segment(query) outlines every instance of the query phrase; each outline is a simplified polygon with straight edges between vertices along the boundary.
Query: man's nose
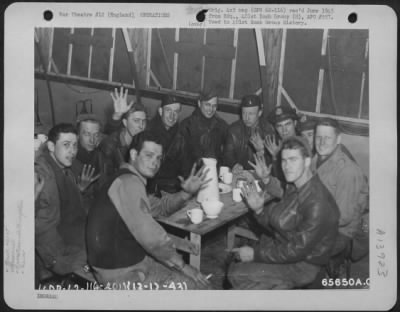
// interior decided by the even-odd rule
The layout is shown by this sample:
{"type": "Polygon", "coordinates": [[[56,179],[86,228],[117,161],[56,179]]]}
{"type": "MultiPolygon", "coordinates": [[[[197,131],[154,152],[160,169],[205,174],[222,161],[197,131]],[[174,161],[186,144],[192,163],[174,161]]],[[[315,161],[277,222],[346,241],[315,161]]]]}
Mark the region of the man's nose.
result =
{"type": "Polygon", "coordinates": [[[89,140],[90,144],[95,144],[95,143],[96,140],[94,136],[90,136],[89,140]]]}

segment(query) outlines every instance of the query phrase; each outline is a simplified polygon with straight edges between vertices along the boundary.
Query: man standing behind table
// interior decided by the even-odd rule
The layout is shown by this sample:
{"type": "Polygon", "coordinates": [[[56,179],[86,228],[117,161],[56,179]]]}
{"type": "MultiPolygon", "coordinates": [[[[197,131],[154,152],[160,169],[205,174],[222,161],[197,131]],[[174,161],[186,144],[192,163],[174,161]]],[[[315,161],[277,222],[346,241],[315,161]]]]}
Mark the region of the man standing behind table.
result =
{"type": "Polygon", "coordinates": [[[369,189],[367,179],[360,168],[344,145],[341,144],[341,131],[338,121],[330,118],[325,118],[318,121],[316,127],[315,139],[316,153],[312,162],[312,168],[317,174],[335,199],[340,211],[339,228],[339,235],[336,248],[341,250],[348,239],[355,239],[353,246],[353,254],[360,254],[360,256],[367,254],[369,243],[368,237],[369,199],[369,189]]]}
{"type": "Polygon", "coordinates": [[[186,180],[180,177],[182,192],[166,195],[160,199],[147,196],[145,187],[147,179],[153,177],[160,167],[162,155],[162,144],[151,133],[143,132],[132,141],[129,154],[129,163],[123,165],[114,177],[107,183],[97,199],[96,203],[89,212],[87,230],[88,254],[89,262],[92,266],[98,281],[104,285],[110,283],[122,287],[123,283],[142,287],[159,286],[161,290],[164,285],[173,282],[186,283],[189,289],[208,288],[210,285],[204,275],[195,268],[186,264],[176,250],[172,240],[154,218],[160,215],[169,215],[178,210],[208,182],[204,180],[207,173],[202,167],[196,174],[194,165],[189,176],[186,180]]]}
{"type": "Polygon", "coordinates": [[[72,164],[77,154],[77,133],[72,124],[58,124],[49,131],[47,145],[48,150],[43,152],[35,161],[35,172],[45,181],[41,191],[35,202],[35,248],[37,257],[36,262],[40,272],[39,280],[52,275],[52,273],[62,275],[74,272],[90,280],[90,276],[84,269],[87,260],[86,256],[85,233],[86,213],[83,207],[80,191],[81,186],[77,181],[71,169],[72,164]]]}
{"type": "Polygon", "coordinates": [[[181,150],[184,156],[182,167],[184,176],[188,175],[192,166],[201,158],[208,157],[217,159],[218,163],[222,163],[223,151],[223,147],[226,139],[228,126],[226,122],[217,115],[218,99],[216,94],[212,92],[201,92],[198,101],[198,106],[190,116],[183,120],[180,126],[175,143],[182,147],[181,150]]]}
{"type": "Polygon", "coordinates": [[[257,95],[245,95],[241,101],[241,119],[230,125],[228,129],[228,133],[224,148],[223,161],[224,165],[229,166],[235,172],[243,169],[247,170],[252,169],[248,162],[254,160],[254,154],[264,154],[264,149],[263,138],[269,135],[273,135],[275,133],[273,126],[262,118],[262,107],[260,99],[257,95]]]}
{"type": "Polygon", "coordinates": [[[124,161],[130,145],[134,136],[146,129],[147,117],[145,109],[141,104],[134,103],[132,100],[128,105],[127,100],[128,90],[124,90],[122,86],[119,92],[115,88],[115,92],[110,94],[113,100],[114,109],[112,125],[114,129],[118,128],[119,120],[122,119],[122,127],[119,129],[114,131],[107,137],[103,139],[99,147],[106,159],[106,171],[108,176],[110,176],[118,170],[120,166],[124,161]]]}
{"type": "Polygon", "coordinates": [[[147,129],[151,133],[161,142],[163,148],[164,154],[160,169],[154,178],[148,180],[147,189],[149,193],[160,195],[160,191],[164,191],[170,193],[174,193],[180,191],[180,182],[177,176],[181,173],[182,159],[179,157],[180,153],[180,148],[178,144],[172,144],[175,138],[178,130],[179,125],[178,121],[181,110],[181,105],[176,97],[166,93],[162,98],[161,105],[158,110],[158,112],[149,123],[147,129]]]}
{"type": "MultiPolygon", "coordinates": [[[[248,206],[253,212],[259,223],[273,233],[272,237],[263,236],[255,247],[245,246],[233,249],[238,256],[242,263],[234,264],[229,273],[229,279],[235,289],[291,289],[297,287],[302,287],[313,282],[322,267],[328,263],[337,236],[339,212],[335,200],[320,180],[318,175],[313,175],[310,168],[311,162],[311,151],[306,141],[299,137],[291,137],[284,140],[282,144],[282,167],[288,186],[281,201],[277,203],[265,204],[267,196],[263,192],[258,193],[254,185],[242,189],[248,206]]],[[[257,159],[256,169],[259,175],[261,170],[267,172],[266,165],[257,159]]],[[[268,184],[267,177],[263,177],[264,182],[268,184]]]]}

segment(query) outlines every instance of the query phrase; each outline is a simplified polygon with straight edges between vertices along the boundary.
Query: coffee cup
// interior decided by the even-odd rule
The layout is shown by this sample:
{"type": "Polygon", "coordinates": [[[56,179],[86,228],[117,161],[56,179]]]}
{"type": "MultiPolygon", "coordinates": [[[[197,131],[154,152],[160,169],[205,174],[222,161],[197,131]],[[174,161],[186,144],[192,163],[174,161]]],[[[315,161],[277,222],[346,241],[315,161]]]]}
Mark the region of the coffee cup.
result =
{"type": "Polygon", "coordinates": [[[223,174],[222,181],[226,184],[231,184],[233,179],[233,174],[230,172],[226,172],[223,174]]]}
{"type": "Polygon", "coordinates": [[[201,223],[203,220],[203,210],[199,208],[194,208],[192,209],[187,211],[187,214],[190,219],[192,223],[197,224],[201,223]]]}
{"type": "Polygon", "coordinates": [[[235,202],[241,202],[242,200],[241,193],[242,193],[240,188],[234,188],[232,191],[232,197],[235,202]]]}
{"type": "Polygon", "coordinates": [[[219,177],[222,181],[223,179],[223,177],[225,173],[230,172],[230,171],[229,167],[225,166],[221,166],[219,172],[219,177]]]}

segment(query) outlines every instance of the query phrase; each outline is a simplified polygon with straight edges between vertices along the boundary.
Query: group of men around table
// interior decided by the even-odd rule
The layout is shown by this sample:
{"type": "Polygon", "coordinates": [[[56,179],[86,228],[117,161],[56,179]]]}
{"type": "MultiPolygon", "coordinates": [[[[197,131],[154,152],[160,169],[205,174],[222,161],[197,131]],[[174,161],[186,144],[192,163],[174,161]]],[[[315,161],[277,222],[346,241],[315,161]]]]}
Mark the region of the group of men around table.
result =
{"type": "MultiPolygon", "coordinates": [[[[239,175],[246,170],[254,170],[256,178],[262,181],[260,193],[251,179],[242,189],[242,195],[252,217],[264,231],[256,245],[239,247],[233,250],[239,262],[232,265],[229,271],[229,279],[234,289],[286,289],[304,286],[312,282],[334,253],[350,240],[368,236],[368,181],[350,153],[341,143],[340,125],[336,120],[324,118],[317,121],[299,120],[295,109],[278,106],[264,119],[261,99],[255,95],[243,96],[241,103],[241,119],[229,125],[217,115],[218,99],[215,93],[202,93],[192,114],[179,123],[181,105],[175,96],[165,94],[155,117],[147,123],[146,110],[142,105],[127,101],[127,91],[122,88],[111,94],[114,106],[113,120],[103,132],[100,119],[91,114],[78,116],[77,124],[58,124],[49,131],[47,140],[35,157],[35,224],[36,278],[41,281],[54,274],[63,275],[73,272],[89,280],[94,280],[101,284],[152,283],[164,284],[173,281],[185,281],[189,289],[211,289],[210,281],[197,269],[185,262],[165,230],[156,221],[157,216],[167,216],[182,208],[207,183],[205,167],[197,164],[203,156],[217,159],[219,165],[229,166],[235,174],[239,175]]],[[[366,247],[361,245],[363,256],[366,247]]]]}

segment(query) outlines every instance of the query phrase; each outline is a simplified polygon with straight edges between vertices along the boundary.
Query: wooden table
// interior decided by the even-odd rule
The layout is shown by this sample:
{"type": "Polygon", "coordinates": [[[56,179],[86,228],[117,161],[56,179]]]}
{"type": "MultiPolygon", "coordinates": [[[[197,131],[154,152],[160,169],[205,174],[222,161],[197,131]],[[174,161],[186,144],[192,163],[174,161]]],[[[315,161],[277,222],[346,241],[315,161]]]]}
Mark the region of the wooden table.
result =
{"type": "MultiPolygon", "coordinates": [[[[183,238],[170,234],[170,236],[174,241],[176,248],[184,251],[190,253],[190,264],[200,270],[201,240],[202,236],[225,225],[234,220],[247,213],[248,209],[243,202],[235,203],[232,198],[232,192],[220,195],[220,199],[224,204],[224,205],[220,214],[216,219],[209,219],[205,216],[204,220],[199,224],[192,224],[187,215],[187,210],[200,206],[195,200],[189,201],[186,206],[168,217],[164,217],[156,218],[159,222],[185,231],[189,233],[189,237],[183,238]]],[[[232,239],[237,226],[233,225],[228,228],[228,249],[232,244],[232,239]]]]}

